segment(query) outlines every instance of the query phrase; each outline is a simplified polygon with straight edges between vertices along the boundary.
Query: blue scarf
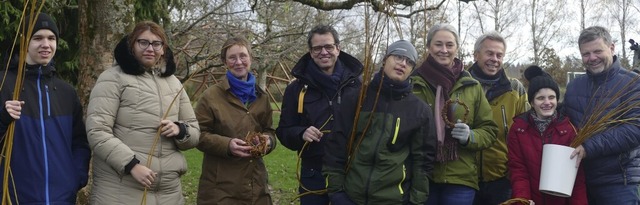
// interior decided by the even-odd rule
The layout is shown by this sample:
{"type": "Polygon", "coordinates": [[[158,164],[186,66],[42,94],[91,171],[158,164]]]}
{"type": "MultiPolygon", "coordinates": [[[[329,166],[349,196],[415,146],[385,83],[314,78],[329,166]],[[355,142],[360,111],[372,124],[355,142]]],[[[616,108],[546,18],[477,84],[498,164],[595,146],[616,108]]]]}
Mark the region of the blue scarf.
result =
{"type": "Polygon", "coordinates": [[[248,72],[247,81],[243,81],[233,76],[231,72],[227,70],[226,76],[228,80],[230,87],[232,93],[237,97],[245,104],[253,102],[256,98],[255,81],[255,77],[250,73],[248,72]]]}

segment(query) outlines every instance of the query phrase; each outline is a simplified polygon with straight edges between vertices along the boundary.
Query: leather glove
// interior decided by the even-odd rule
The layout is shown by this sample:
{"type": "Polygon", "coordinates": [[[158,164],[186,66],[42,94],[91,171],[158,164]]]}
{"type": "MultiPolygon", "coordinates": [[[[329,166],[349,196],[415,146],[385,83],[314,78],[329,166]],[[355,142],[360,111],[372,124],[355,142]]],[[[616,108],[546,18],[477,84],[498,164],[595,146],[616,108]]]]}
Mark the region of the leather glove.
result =
{"type": "Polygon", "coordinates": [[[356,205],[348,196],[345,192],[341,191],[342,192],[337,192],[333,194],[330,195],[330,198],[331,204],[338,205],[356,205]]]}
{"type": "Polygon", "coordinates": [[[468,142],[471,131],[468,125],[464,123],[461,122],[461,120],[458,120],[451,132],[453,138],[458,139],[461,144],[467,144],[468,142]]]}

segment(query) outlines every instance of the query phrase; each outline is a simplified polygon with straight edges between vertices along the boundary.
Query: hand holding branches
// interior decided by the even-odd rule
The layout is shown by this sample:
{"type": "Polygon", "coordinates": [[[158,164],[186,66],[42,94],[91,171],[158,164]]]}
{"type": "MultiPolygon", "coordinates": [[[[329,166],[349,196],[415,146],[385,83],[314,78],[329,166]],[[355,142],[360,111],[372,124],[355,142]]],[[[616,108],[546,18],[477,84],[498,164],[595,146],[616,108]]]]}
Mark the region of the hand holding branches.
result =
{"type": "Polygon", "coordinates": [[[161,135],[165,136],[166,137],[174,137],[178,135],[180,131],[180,129],[178,125],[173,122],[169,120],[163,120],[159,123],[161,124],[160,127],[161,135]]]}
{"type": "Polygon", "coordinates": [[[22,106],[26,103],[23,101],[11,100],[5,102],[5,108],[11,117],[17,120],[18,119],[20,119],[21,112],[22,106]]]}
{"type": "Polygon", "coordinates": [[[249,132],[244,139],[232,138],[229,144],[229,149],[232,155],[239,157],[252,157],[256,158],[264,156],[267,152],[271,146],[271,141],[268,135],[257,132],[249,132]]]}
{"type": "Polygon", "coordinates": [[[135,180],[145,187],[150,188],[153,183],[154,182],[157,175],[157,173],[152,171],[152,170],[145,166],[140,164],[136,164],[131,170],[131,174],[135,180]]]}

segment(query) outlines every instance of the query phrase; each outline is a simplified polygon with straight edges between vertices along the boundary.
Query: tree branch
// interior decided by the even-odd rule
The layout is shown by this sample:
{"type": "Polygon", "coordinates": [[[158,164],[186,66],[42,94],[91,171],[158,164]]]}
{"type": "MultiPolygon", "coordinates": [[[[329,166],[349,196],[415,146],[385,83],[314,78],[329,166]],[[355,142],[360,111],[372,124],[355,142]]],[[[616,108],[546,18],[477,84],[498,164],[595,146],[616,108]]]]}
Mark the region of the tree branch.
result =
{"type": "MultiPolygon", "coordinates": [[[[413,6],[420,0],[355,0],[337,1],[315,0],[293,0],[293,1],[321,10],[329,11],[332,10],[348,10],[353,8],[356,4],[363,3],[369,3],[374,11],[383,13],[390,16],[394,16],[406,18],[409,18],[415,14],[427,11],[440,9],[440,6],[447,0],[441,0],[441,2],[434,6],[427,7],[420,9],[412,11],[407,14],[399,14],[395,12],[397,9],[404,10],[404,8],[413,6]],[[391,4],[390,8],[387,4],[391,4]],[[403,8],[397,8],[402,6],[403,8]]],[[[284,2],[287,0],[276,0],[275,1],[284,2]]]]}

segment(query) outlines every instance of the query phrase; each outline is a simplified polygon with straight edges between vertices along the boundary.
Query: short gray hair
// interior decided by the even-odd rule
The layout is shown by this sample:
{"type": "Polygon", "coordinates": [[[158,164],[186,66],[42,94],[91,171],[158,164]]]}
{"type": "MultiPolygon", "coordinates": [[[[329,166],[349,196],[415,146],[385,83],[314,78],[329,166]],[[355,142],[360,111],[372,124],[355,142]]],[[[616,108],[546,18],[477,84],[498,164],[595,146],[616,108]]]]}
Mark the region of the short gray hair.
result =
{"type": "Polygon", "coordinates": [[[599,38],[602,38],[605,44],[610,45],[613,43],[612,38],[609,32],[606,28],[599,26],[591,26],[581,31],[578,41],[579,45],[596,40],[599,38]]]}
{"type": "Polygon", "coordinates": [[[459,46],[459,38],[456,29],[452,26],[448,24],[439,24],[432,26],[429,30],[429,31],[427,35],[427,47],[431,45],[430,44],[433,38],[438,31],[442,30],[447,31],[453,34],[455,39],[456,47],[457,49],[459,46]]]}
{"type": "Polygon", "coordinates": [[[505,40],[498,32],[492,31],[493,32],[489,32],[482,35],[476,40],[474,47],[474,54],[480,51],[482,43],[486,40],[491,40],[499,42],[503,44],[505,50],[506,52],[506,48],[507,48],[505,40]]]}

